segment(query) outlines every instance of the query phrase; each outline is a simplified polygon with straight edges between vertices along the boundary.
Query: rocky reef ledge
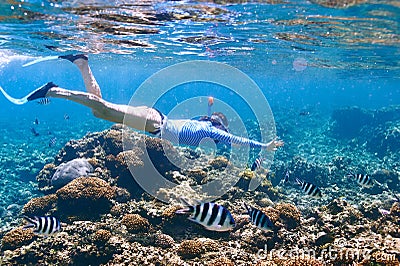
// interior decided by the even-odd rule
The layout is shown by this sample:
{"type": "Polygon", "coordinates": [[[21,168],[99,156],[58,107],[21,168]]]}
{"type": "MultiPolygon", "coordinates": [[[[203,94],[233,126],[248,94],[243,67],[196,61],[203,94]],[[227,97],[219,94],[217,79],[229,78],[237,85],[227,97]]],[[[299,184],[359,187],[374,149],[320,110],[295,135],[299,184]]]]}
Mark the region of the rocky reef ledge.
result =
{"type": "MultiPolygon", "coordinates": [[[[173,198],[174,190],[163,192],[171,196],[171,203],[166,204],[145,193],[133,177],[127,166],[140,169],[145,164],[144,155],[148,155],[159,173],[167,179],[186,187],[219,179],[230,162],[224,157],[212,156],[199,150],[173,146],[165,141],[124,129],[120,124],[108,130],[89,134],[79,140],[71,140],[60,151],[52,163],[45,165],[37,177],[39,189],[44,195],[28,202],[23,208],[22,215],[33,216],[51,215],[58,217],[62,223],[63,231],[47,237],[35,234],[30,230],[22,230],[22,225],[2,233],[1,248],[1,265],[221,265],[399,265],[400,253],[400,202],[391,202],[390,213],[381,215],[375,202],[361,210],[343,198],[337,197],[319,202],[310,201],[308,206],[300,208],[292,203],[293,194],[284,193],[267,179],[254,191],[246,191],[247,184],[252,175],[234,166],[225,179],[240,180],[217,202],[230,210],[237,224],[233,231],[220,233],[209,231],[174,212],[182,206],[173,198]],[[244,202],[265,212],[276,226],[273,231],[262,231],[249,222],[242,206],[244,202]],[[186,159],[191,163],[190,169],[181,169],[171,162],[186,163],[186,159]],[[128,138],[123,140],[123,132],[128,132],[128,138]]],[[[311,165],[298,158],[293,160],[293,172],[313,171],[315,176],[324,175],[327,169],[311,165]]],[[[272,177],[272,173],[262,169],[256,175],[272,177]]]]}

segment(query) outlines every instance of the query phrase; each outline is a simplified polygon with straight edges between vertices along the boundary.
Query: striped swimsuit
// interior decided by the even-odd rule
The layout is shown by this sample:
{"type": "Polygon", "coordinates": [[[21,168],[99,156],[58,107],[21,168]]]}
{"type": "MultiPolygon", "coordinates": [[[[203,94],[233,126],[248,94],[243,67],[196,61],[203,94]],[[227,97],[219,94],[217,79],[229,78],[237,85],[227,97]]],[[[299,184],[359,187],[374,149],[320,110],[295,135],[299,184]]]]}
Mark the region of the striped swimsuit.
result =
{"type": "Polygon", "coordinates": [[[173,120],[169,120],[165,118],[161,131],[161,137],[170,141],[176,144],[182,144],[192,146],[198,146],[203,139],[208,138],[215,140],[228,145],[234,144],[235,145],[248,146],[251,148],[265,148],[268,146],[265,144],[260,142],[247,139],[242,137],[236,136],[217,128],[213,126],[211,122],[207,121],[187,120],[182,123],[182,121],[177,122],[173,120]]]}

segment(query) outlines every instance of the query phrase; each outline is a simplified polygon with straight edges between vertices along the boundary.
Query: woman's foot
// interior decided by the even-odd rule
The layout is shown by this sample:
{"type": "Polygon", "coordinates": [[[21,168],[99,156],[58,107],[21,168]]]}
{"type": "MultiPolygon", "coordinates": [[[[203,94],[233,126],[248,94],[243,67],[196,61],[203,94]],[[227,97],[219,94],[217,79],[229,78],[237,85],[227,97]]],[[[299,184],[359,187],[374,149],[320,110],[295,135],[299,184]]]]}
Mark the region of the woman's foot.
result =
{"type": "Polygon", "coordinates": [[[31,101],[42,98],[45,98],[47,93],[50,89],[54,87],[58,87],[57,85],[52,82],[48,82],[48,83],[41,87],[36,90],[30,94],[27,98],[28,101],[31,101]]]}
{"type": "Polygon", "coordinates": [[[70,54],[68,55],[64,55],[57,57],[60,59],[65,59],[73,63],[74,63],[74,61],[78,59],[82,59],[88,61],[88,57],[87,56],[83,54],[79,54],[73,55],[74,54],[70,54]]]}

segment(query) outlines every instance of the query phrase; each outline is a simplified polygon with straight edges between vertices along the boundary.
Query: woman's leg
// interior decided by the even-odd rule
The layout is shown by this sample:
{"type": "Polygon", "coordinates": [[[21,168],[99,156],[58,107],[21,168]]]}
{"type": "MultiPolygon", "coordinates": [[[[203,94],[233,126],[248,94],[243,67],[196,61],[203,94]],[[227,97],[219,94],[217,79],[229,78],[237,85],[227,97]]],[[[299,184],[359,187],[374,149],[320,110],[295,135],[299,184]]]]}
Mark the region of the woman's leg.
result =
{"type": "Polygon", "coordinates": [[[87,92],[73,91],[60,88],[52,82],[50,82],[20,99],[17,99],[10,96],[0,87],[0,90],[9,101],[15,104],[24,104],[30,101],[46,97],[50,97],[67,99],[91,108],[94,115],[99,118],[118,123],[123,123],[128,126],[140,130],[144,130],[150,133],[158,133],[162,124],[163,116],[160,112],[153,108],[142,106],[136,107],[125,105],[113,104],[102,99],[100,88],[92,73],[88,64],[88,58],[84,55],[81,54],[77,55],[71,55],[61,56],[58,58],[66,59],[78,66],[83,78],[87,92]]]}
{"type": "Polygon", "coordinates": [[[101,98],[102,98],[101,91],[99,86],[92,72],[88,63],[88,58],[86,55],[80,54],[74,55],[70,54],[72,55],[59,56],[59,58],[68,60],[77,66],[81,73],[86,89],[87,93],[91,93],[101,98]]]}
{"type": "Polygon", "coordinates": [[[106,101],[94,94],[84,92],[67,90],[56,86],[55,84],[51,84],[43,87],[43,88],[47,86],[45,94],[45,97],[49,97],[66,99],[81,104],[90,108],[95,116],[102,119],[117,123],[123,123],[127,126],[140,130],[143,130],[147,132],[154,133],[160,129],[163,117],[157,110],[146,106],[133,107],[128,105],[114,104],[106,101]]]}

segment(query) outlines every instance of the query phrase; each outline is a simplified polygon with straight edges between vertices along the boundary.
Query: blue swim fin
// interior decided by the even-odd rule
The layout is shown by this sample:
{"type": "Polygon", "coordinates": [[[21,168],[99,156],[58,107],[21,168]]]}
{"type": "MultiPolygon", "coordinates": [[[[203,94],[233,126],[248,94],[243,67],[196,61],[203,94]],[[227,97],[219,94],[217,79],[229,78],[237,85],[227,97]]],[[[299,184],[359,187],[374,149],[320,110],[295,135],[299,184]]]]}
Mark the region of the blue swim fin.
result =
{"type": "Polygon", "coordinates": [[[59,56],[48,56],[46,57],[39,58],[35,60],[34,60],[23,65],[23,67],[25,67],[35,64],[42,62],[47,61],[58,59],[59,59],[59,56]]]}

